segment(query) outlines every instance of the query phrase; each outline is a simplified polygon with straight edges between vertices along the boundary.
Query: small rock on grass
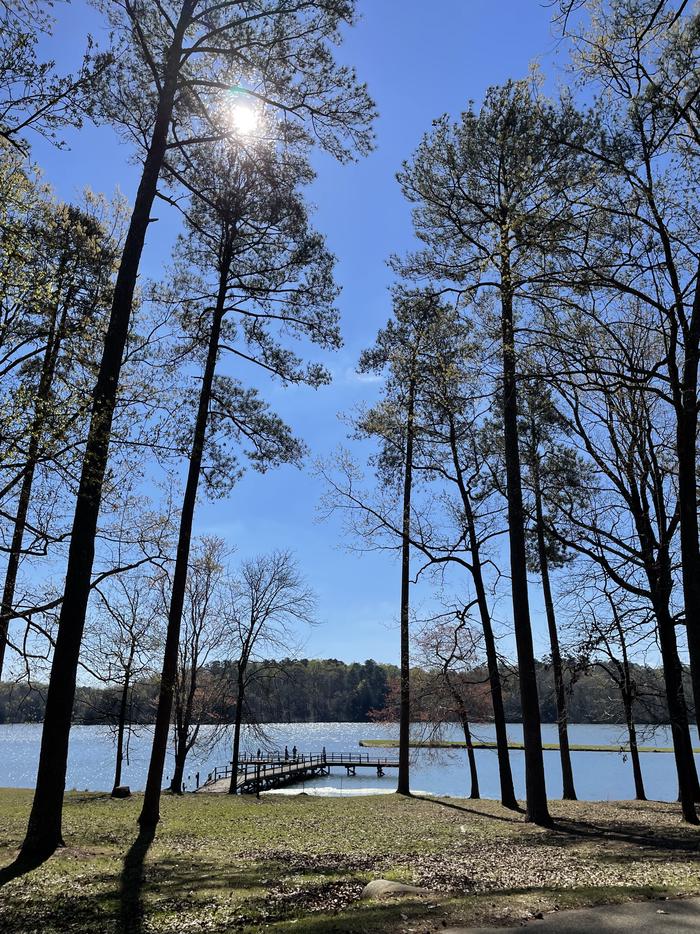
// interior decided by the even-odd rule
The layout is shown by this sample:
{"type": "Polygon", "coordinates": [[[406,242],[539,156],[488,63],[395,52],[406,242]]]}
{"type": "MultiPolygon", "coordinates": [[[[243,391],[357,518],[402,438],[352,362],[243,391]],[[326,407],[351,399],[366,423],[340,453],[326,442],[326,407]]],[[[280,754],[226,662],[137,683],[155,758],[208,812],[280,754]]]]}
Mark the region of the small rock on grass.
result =
{"type": "Polygon", "coordinates": [[[361,898],[366,899],[379,899],[392,897],[411,896],[424,896],[434,894],[424,887],[415,886],[384,879],[376,879],[368,883],[363,890],[361,894],[361,898]]]}

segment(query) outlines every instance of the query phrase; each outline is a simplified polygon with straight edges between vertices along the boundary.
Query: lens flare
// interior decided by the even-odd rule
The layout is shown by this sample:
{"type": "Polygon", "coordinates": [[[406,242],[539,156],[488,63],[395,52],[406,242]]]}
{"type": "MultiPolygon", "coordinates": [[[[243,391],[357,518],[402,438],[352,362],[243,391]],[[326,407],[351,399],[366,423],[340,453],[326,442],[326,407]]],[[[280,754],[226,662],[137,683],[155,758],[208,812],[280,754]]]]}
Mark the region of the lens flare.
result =
{"type": "Polygon", "coordinates": [[[249,104],[241,102],[236,102],[233,106],[231,112],[231,118],[232,124],[236,132],[243,136],[247,136],[253,134],[259,126],[259,113],[257,109],[249,104]]]}

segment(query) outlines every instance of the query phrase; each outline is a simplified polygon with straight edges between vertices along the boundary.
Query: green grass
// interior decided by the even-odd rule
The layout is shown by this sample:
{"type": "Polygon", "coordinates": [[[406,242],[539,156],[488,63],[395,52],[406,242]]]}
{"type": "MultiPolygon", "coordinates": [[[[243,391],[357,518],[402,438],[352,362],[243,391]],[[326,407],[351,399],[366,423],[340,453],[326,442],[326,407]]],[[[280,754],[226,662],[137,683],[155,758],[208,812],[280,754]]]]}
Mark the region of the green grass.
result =
{"type": "MultiPolygon", "coordinates": [[[[630,753],[629,747],[623,744],[613,745],[583,744],[570,744],[570,750],[574,752],[621,752],[630,753]]],[[[466,743],[462,741],[432,740],[417,740],[409,743],[410,747],[414,748],[457,749],[466,748],[466,743]]],[[[374,739],[360,740],[359,745],[363,747],[384,748],[399,748],[399,739],[374,739]]],[[[638,746],[638,752],[643,753],[673,753],[673,747],[638,746]]],[[[497,747],[495,742],[473,741],[473,748],[495,750],[497,747]]],[[[557,743],[542,743],[542,749],[549,751],[557,751],[561,748],[557,743]]],[[[508,750],[524,750],[524,743],[512,741],[508,745],[508,750]]],[[[700,747],[693,749],[695,754],[700,754],[700,747]]]]}
{"type": "MultiPolygon", "coordinates": [[[[157,836],[142,860],[133,849],[140,797],[114,802],[107,795],[68,794],[65,811],[66,848],[33,873],[5,884],[0,901],[0,931],[16,934],[97,934],[187,934],[191,932],[322,932],[437,931],[445,925],[516,921],[549,909],[623,900],[700,893],[700,872],[697,859],[700,831],[680,823],[677,805],[654,803],[551,803],[557,826],[547,831],[532,826],[494,802],[384,796],[328,799],[300,796],[231,797],[224,795],[165,796],[157,836]],[[381,876],[428,886],[430,897],[381,903],[358,900],[365,882],[381,876]]],[[[22,837],[32,794],[23,790],[1,790],[0,795],[0,862],[10,862],[22,837]]]]}

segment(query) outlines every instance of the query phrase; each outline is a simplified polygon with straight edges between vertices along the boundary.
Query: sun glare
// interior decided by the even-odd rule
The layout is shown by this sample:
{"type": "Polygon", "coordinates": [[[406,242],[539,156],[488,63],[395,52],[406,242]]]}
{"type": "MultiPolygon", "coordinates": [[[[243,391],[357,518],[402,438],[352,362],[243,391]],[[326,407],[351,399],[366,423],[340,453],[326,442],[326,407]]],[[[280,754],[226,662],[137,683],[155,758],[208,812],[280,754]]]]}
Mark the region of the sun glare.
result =
{"type": "Polygon", "coordinates": [[[235,131],[244,136],[250,135],[255,132],[259,124],[259,114],[257,108],[241,102],[237,102],[232,109],[232,121],[235,131]]]}

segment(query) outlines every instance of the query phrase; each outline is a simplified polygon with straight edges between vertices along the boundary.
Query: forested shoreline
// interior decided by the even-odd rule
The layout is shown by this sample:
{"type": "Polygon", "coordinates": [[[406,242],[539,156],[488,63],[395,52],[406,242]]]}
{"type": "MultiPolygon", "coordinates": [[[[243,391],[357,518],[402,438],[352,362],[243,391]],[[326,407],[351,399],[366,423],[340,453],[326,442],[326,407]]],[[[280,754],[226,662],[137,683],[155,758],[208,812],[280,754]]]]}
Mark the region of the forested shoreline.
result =
{"type": "MultiPolygon", "coordinates": [[[[363,663],[344,663],[335,659],[313,660],[287,660],[282,661],[262,679],[252,682],[247,702],[249,721],[253,723],[371,722],[398,720],[398,710],[394,702],[399,676],[398,666],[368,660],[363,663]]],[[[616,687],[601,670],[577,671],[567,684],[571,723],[614,724],[624,722],[624,711],[616,687]]],[[[0,724],[23,723],[40,723],[43,719],[46,685],[0,682],[0,724]]],[[[121,692],[113,687],[78,686],[74,711],[74,723],[86,725],[114,725],[118,719],[121,692]]],[[[635,706],[635,722],[653,725],[668,723],[668,712],[663,696],[663,673],[661,669],[634,665],[633,673],[640,690],[635,706]]],[[[157,697],[157,681],[150,679],[134,682],[129,702],[131,725],[153,724],[157,697]]],[[[430,673],[420,669],[413,669],[412,715],[414,720],[432,724],[434,718],[430,673]]],[[[542,722],[556,723],[556,702],[550,687],[551,667],[544,661],[536,663],[542,722]]],[[[236,704],[216,694],[200,714],[200,722],[213,724],[232,723],[236,704]]],[[[518,690],[517,671],[504,676],[504,707],[508,723],[520,723],[522,719],[518,690]]],[[[474,697],[474,707],[483,722],[490,722],[494,715],[482,691],[480,697],[474,697]]],[[[216,662],[211,667],[215,675],[231,673],[232,663],[216,662]]],[[[484,669],[476,669],[469,674],[473,692],[485,674],[484,669]]]]}

